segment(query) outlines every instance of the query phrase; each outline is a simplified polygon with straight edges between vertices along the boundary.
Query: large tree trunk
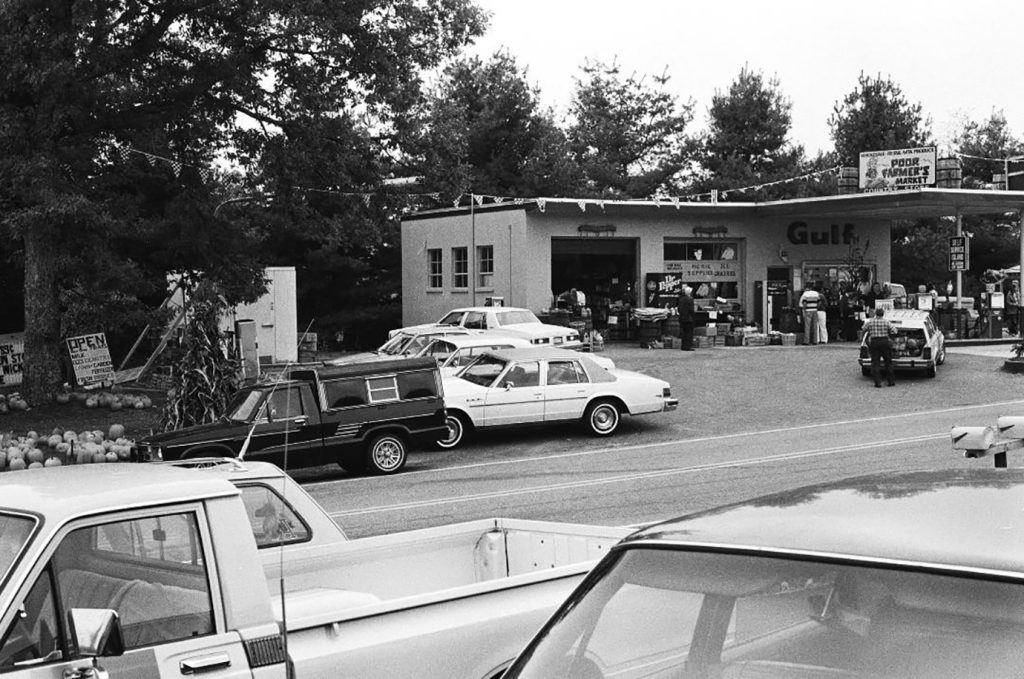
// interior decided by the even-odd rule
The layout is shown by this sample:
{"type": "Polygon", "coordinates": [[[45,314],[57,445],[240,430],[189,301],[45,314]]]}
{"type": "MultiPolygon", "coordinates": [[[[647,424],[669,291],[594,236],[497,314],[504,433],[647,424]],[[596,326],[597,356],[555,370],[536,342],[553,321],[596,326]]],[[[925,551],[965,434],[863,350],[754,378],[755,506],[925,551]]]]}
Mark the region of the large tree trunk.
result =
{"type": "Polygon", "coordinates": [[[30,405],[36,405],[51,402],[61,385],[61,319],[58,280],[59,263],[63,258],[55,256],[54,249],[59,246],[53,230],[45,224],[36,224],[26,228],[24,233],[25,273],[24,296],[25,326],[23,392],[30,405]]]}

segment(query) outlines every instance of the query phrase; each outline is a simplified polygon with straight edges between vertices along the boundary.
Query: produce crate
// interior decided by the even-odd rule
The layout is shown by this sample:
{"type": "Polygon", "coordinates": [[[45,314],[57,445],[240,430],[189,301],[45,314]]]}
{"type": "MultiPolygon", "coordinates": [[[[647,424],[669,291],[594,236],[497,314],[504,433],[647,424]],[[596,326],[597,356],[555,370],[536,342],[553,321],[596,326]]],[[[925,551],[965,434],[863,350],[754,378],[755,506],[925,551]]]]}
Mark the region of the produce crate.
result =
{"type": "Polygon", "coordinates": [[[761,333],[750,333],[745,335],[744,342],[746,346],[766,346],[768,343],[768,335],[761,333]]]}
{"type": "Polygon", "coordinates": [[[796,346],[796,333],[782,333],[781,337],[783,346],[796,346]]]}
{"type": "Polygon", "coordinates": [[[744,333],[731,333],[724,336],[724,346],[743,346],[744,333]]]}

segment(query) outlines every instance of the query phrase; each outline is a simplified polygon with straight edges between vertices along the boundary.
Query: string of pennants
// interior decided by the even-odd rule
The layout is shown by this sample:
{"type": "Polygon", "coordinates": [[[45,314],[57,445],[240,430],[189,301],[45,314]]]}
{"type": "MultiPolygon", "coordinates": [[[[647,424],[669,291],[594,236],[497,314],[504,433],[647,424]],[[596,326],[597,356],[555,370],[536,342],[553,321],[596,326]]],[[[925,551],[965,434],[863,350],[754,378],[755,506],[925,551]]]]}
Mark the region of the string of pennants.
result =
{"type": "MultiPolygon", "coordinates": [[[[159,163],[170,166],[175,177],[180,177],[183,168],[189,168],[195,170],[205,183],[215,174],[209,167],[202,167],[175,160],[127,146],[116,145],[115,150],[123,162],[127,162],[131,154],[142,155],[153,168],[159,163]]],[[[371,192],[353,192],[334,189],[292,186],[292,190],[360,198],[368,208],[372,198],[375,194],[371,192]]],[[[429,193],[408,193],[402,194],[408,197],[425,197],[440,202],[440,194],[436,192],[429,193]]]]}
{"type": "MultiPolygon", "coordinates": [[[[700,202],[707,198],[713,204],[725,199],[732,193],[737,193],[753,190],[759,190],[796,181],[805,181],[840,174],[841,166],[830,168],[780,180],[726,190],[714,189],[708,192],[677,196],[663,197],[653,196],[649,199],[659,208],[663,202],[680,209],[681,204],[685,202],[700,202]]],[[[540,211],[544,212],[548,203],[576,203],[581,211],[585,212],[588,205],[597,205],[602,211],[607,202],[620,202],[601,199],[537,198],[512,198],[501,196],[469,193],[470,204],[483,205],[487,198],[494,204],[500,204],[507,201],[516,205],[531,202],[535,203],[540,211]]],[[[453,207],[458,208],[467,194],[462,194],[453,199],[453,207]]]]}
{"type": "Polygon", "coordinates": [[[975,160],[983,160],[1002,163],[1011,162],[1017,162],[1024,161],[1024,156],[1017,156],[1002,158],[998,158],[978,156],[959,152],[955,152],[952,154],[960,158],[967,158],[975,160]]]}
{"type": "MultiPolygon", "coordinates": [[[[701,202],[708,199],[712,203],[727,199],[728,195],[752,190],[756,191],[796,181],[805,181],[839,174],[840,166],[808,173],[794,177],[737,188],[725,190],[713,189],[708,192],[666,197],[653,196],[649,199],[659,207],[665,202],[677,208],[684,202],[701,202]]],[[[532,198],[514,197],[469,193],[470,204],[483,205],[486,199],[493,204],[509,203],[519,205],[529,202],[534,203],[543,213],[548,203],[576,203],[584,213],[588,205],[595,205],[604,210],[605,199],[581,199],[538,197],[532,198]]],[[[140,155],[153,167],[162,164],[168,165],[176,177],[180,177],[183,168],[189,168],[196,171],[205,183],[214,175],[212,169],[175,160],[128,146],[116,145],[114,149],[123,162],[127,162],[132,154],[140,155]]],[[[375,193],[371,192],[352,192],[329,188],[320,188],[293,186],[293,190],[361,198],[367,208],[375,193]]],[[[440,192],[408,193],[402,194],[409,198],[420,197],[440,202],[440,192]]],[[[453,207],[459,207],[467,194],[461,194],[453,200],[453,207]]]]}

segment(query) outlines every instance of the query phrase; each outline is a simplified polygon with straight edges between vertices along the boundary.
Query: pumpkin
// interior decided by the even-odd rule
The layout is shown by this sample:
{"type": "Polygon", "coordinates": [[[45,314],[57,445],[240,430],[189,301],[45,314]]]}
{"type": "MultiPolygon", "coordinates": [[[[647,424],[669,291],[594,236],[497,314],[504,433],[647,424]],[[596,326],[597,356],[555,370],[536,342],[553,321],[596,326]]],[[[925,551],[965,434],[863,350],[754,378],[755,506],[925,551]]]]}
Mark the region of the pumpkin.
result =
{"type": "Polygon", "coordinates": [[[53,456],[55,457],[50,457],[44,461],[44,467],[48,467],[61,466],[62,464],[60,458],[53,456]]]}
{"type": "Polygon", "coordinates": [[[22,470],[28,468],[23,458],[17,458],[9,461],[9,469],[13,471],[18,470],[22,470]]]}
{"type": "Polygon", "coordinates": [[[107,436],[111,439],[119,439],[123,437],[125,433],[125,429],[124,425],[119,423],[114,424],[110,425],[107,436]]]}

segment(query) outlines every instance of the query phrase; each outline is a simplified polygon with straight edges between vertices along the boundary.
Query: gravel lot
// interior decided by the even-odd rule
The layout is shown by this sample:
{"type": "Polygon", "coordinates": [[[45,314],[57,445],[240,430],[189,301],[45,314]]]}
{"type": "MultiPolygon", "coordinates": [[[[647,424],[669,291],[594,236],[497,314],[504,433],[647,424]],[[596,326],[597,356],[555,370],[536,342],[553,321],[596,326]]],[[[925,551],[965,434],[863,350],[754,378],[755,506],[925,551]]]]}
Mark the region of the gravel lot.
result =
{"type": "Polygon", "coordinates": [[[951,348],[935,379],[920,373],[896,373],[896,387],[875,389],[870,377],[863,377],[857,361],[859,353],[856,343],[832,343],[818,346],[716,347],[689,352],[670,349],[644,349],[632,344],[608,344],[603,354],[613,359],[619,367],[640,371],[670,381],[688,429],[696,436],[770,428],[785,425],[864,418],[895,412],[913,412],[938,408],[1024,399],[1024,376],[1002,371],[1003,360],[1010,357],[1010,345],[984,347],[971,354],[969,348],[951,348]]]}

